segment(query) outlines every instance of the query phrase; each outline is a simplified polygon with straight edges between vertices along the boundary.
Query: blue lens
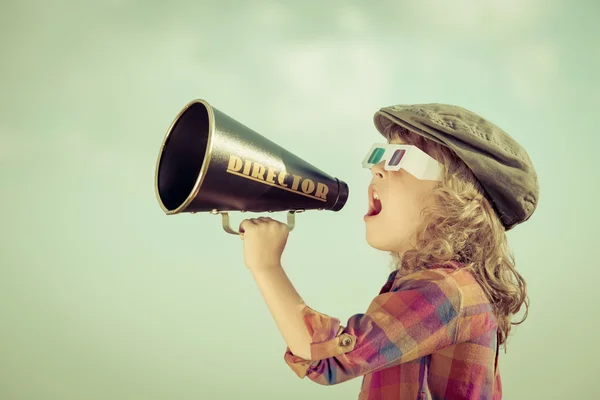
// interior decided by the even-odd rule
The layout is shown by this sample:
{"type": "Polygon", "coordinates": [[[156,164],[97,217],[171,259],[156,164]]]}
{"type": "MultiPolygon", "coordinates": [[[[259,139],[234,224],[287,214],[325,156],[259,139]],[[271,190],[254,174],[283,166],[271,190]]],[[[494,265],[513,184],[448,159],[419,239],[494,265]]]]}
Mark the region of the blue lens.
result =
{"type": "Polygon", "coordinates": [[[378,164],[380,161],[385,152],[385,149],[379,148],[375,148],[377,149],[374,149],[368,161],[369,164],[378,164]]]}

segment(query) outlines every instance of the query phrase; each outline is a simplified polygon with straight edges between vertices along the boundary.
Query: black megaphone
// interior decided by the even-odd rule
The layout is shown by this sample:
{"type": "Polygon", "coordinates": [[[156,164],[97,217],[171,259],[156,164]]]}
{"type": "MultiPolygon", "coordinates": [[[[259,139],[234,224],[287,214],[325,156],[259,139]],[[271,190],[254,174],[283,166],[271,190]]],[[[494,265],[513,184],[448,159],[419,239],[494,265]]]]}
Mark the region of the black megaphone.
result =
{"type": "Polygon", "coordinates": [[[290,231],[295,227],[295,214],[307,210],[341,210],[347,201],[349,189],[346,183],[325,173],[213,107],[203,100],[194,100],[187,104],[178,114],[169,128],[161,146],[155,170],[155,190],[160,206],[166,214],[208,212],[222,215],[222,226],[225,231],[232,234],[240,234],[231,228],[228,211],[254,212],[271,212],[288,211],[287,221],[290,231]]]}

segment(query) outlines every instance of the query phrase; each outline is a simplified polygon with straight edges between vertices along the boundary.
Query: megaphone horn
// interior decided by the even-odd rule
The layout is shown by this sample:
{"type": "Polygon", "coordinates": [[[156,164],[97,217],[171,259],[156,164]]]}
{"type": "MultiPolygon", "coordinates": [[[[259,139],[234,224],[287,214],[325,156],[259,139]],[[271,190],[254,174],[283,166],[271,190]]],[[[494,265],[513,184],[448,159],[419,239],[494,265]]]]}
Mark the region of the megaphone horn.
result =
{"type": "Polygon", "coordinates": [[[162,143],[156,164],[155,179],[155,190],[159,204],[167,215],[182,213],[208,212],[222,215],[222,227],[229,234],[240,234],[230,226],[228,211],[255,212],[269,212],[288,211],[287,222],[291,231],[295,225],[295,214],[307,210],[325,210],[340,211],[347,201],[349,190],[346,183],[325,173],[211,106],[205,100],[195,100],[188,103],[178,114],[170,126],[162,143]]]}

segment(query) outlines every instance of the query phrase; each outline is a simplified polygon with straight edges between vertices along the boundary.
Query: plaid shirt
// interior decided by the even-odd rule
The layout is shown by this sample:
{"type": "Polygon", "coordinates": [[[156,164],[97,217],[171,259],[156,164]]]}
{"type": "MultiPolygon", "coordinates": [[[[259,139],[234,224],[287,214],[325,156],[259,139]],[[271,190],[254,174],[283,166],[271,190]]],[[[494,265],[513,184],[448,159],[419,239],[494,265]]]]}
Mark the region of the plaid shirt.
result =
{"type": "Polygon", "coordinates": [[[341,326],[339,320],[318,312],[307,306],[304,310],[304,320],[312,339],[310,361],[296,356],[287,347],[284,359],[300,378],[308,376],[310,380],[323,385],[334,385],[363,375],[359,400],[425,400],[447,400],[460,399],[499,400],[502,394],[500,377],[497,365],[498,346],[497,339],[497,323],[491,306],[480,286],[472,275],[455,263],[454,267],[433,268],[400,277],[397,270],[391,273],[387,282],[364,314],[357,314],[349,318],[346,327],[341,326]]]}

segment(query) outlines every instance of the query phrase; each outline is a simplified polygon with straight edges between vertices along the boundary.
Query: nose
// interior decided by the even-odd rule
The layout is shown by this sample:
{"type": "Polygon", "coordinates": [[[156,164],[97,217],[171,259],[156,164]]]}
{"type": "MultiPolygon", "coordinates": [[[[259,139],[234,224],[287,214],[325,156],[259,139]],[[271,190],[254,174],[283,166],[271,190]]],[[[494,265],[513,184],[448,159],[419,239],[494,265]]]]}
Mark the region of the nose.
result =
{"type": "Polygon", "coordinates": [[[372,165],[371,170],[373,177],[380,178],[384,178],[387,174],[387,172],[384,167],[386,161],[384,160],[373,166],[372,165]]]}

